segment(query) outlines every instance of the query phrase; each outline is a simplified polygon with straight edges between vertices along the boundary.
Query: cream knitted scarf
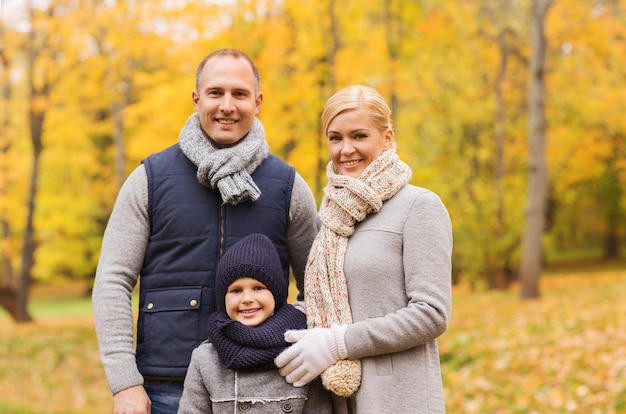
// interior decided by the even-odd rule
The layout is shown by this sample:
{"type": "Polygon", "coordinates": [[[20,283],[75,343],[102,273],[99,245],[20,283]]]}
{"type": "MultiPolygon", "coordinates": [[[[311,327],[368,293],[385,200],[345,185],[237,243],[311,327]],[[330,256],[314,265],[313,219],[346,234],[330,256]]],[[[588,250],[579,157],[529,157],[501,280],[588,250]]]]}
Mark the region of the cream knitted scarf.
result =
{"type": "Polygon", "coordinates": [[[189,117],[179,134],[179,144],[182,151],[198,168],[197,175],[198,181],[205,186],[219,191],[224,203],[235,205],[243,201],[256,200],[261,194],[251,175],[269,154],[269,148],[262,123],[255,117],[251,131],[235,145],[227,148],[216,148],[201,128],[198,114],[197,112],[189,117]]]}
{"type": "MultiPolygon", "coordinates": [[[[336,173],[331,162],[327,166],[328,183],[324,190],[324,195],[319,214],[322,226],[312,246],[305,273],[305,298],[308,327],[329,327],[334,324],[352,324],[352,316],[349,304],[347,285],[344,273],[344,260],[349,237],[355,232],[355,224],[365,219],[368,214],[378,212],[384,203],[407,184],[412,174],[410,167],[399,159],[394,148],[385,151],[365,169],[358,179],[336,173]]],[[[341,360],[324,371],[321,376],[324,386],[335,394],[345,397],[352,395],[359,388],[361,377],[360,360],[341,360]]]]}

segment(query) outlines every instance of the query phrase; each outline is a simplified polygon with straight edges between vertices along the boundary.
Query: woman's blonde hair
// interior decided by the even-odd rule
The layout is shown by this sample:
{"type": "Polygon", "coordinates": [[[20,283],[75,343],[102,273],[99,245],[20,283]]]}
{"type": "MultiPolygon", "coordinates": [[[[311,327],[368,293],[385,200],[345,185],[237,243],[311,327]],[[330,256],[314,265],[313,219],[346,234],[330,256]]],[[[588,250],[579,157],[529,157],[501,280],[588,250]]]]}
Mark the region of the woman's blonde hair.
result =
{"type": "Polygon", "coordinates": [[[389,129],[392,129],[391,116],[391,111],[386,101],[378,91],[368,86],[362,85],[352,85],[344,88],[338,91],[328,99],[325,106],[321,117],[324,134],[327,134],[329,125],[336,116],[347,111],[362,109],[366,111],[371,118],[375,126],[383,133],[389,129]]]}

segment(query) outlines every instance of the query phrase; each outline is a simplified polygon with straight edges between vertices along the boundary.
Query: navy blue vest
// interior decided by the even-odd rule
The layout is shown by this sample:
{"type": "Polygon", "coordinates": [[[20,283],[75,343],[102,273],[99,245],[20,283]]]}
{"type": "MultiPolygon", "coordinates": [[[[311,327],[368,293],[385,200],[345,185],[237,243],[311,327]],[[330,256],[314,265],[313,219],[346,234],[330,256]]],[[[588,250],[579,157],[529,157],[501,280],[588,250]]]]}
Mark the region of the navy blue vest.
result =
{"type": "Polygon", "coordinates": [[[143,160],[148,179],[148,212],[151,225],[151,233],[141,273],[136,357],[140,372],[147,377],[184,377],[194,348],[208,337],[207,318],[215,309],[214,286],[215,272],[219,258],[229,247],[245,235],[252,233],[263,233],[273,241],[281,258],[285,279],[289,277],[289,262],[286,235],[295,170],[272,154],[251,174],[262,194],[255,202],[244,202],[237,205],[222,204],[219,191],[210,189],[199,183],[196,176],[197,168],[182,152],[177,144],[143,160]]]}

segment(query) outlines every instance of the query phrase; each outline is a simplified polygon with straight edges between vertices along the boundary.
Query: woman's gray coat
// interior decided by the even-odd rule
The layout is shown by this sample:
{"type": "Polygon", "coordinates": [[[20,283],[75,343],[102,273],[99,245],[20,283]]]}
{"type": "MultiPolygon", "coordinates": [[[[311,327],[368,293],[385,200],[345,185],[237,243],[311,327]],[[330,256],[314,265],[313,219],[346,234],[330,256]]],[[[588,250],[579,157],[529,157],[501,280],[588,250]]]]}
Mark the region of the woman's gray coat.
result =
{"type": "Polygon", "coordinates": [[[447,210],[437,195],[423,188],[407,185],[385,203],[378,213],[372,214],[356,225],[355,232],[349,239],[344,267],[354,324],[347,327],[345,338],[349,359],[362,359],[362,382],[358,391],[348,400],[335,397],[336,413],[366,414],[395,413],[417,413],[432,414],[445,412],[437,339],[447,328],[451,312],[451,263],[452,241],[451,223],[447,210]]]}

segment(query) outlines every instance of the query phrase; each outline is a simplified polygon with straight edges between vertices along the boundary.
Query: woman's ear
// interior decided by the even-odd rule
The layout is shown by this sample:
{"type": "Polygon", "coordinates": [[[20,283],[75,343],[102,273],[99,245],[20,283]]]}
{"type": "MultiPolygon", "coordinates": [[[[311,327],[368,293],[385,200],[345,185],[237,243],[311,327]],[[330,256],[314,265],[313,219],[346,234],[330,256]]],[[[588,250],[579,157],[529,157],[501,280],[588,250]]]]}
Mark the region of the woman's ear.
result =
{"type": "Polygon", "coordinates": [[[390,127],[386,132],[383,139],[384,141],[384,149],[386,150],[392,147],[393,146],[394,138],[394,133],[393,131],[390,127]]]}

